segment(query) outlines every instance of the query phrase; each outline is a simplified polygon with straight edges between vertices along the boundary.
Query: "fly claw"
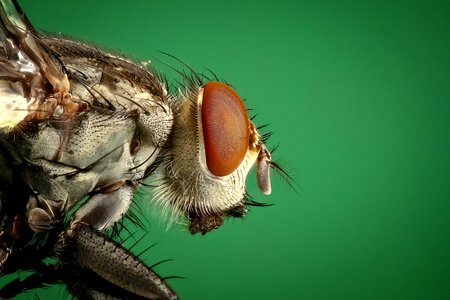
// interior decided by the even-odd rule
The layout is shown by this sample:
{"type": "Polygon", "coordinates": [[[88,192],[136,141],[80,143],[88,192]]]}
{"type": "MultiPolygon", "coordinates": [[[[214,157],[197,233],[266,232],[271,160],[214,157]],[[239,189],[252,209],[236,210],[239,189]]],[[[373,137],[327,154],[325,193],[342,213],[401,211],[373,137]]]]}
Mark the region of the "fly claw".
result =
{"type": "Polygon", "coordinates": [[[152,180],[153,200],[174,219],[187,220],[189,232],[204,234],[221,226],[227,217],[244,218],[249,202],[245,187],[246,176],[255,163],[259,190],[270,195],[271,155],[264,144],[264,138],[249,118],[242,100],[230,86],[217,80],[204,82],[199,74],[183,75],[187,86],[174,94],[169,93],[164,78],[144,65],[81,43],[56,37],[48,37],[37,34],[15,0],[0,0],[0,168],[0,266],[3,275],[24,269],[35,271],[29,278],[15,281],[0,289],[0,298],[15,295],[25,290],[59,282],[66,283],[68,290],[78,298],[177,299],[176,295],[154,271],[103,231],[120,223],[132,203],[133,194],[147,176],[152,180]],[[58,263],[44,266],[43,261],[50,257],[56,258],[58,263]]]}

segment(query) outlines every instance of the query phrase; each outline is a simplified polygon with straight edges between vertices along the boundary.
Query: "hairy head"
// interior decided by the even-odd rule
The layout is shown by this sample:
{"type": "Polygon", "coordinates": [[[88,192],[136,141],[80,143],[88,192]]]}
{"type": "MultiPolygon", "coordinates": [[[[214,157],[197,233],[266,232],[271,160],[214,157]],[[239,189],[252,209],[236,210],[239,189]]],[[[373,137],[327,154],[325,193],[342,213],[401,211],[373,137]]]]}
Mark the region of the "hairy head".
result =
{"type": "Polygon", "coordinates": [[[171,136],[163,161],[156,172],[156,182],[155,197],[162,206],[164,211],[184,216],[190,221],[189,228],[192,233],[200,232],[205,233],[220,226],[225,216],[241,217],[246,213],[245,204],[246,199],[245,182],[248,172],[256,161],[258,185],[263,193],[270,194],[270,153],[264,145],[262,138],[248,116],[242,100],[231,87],[224,83],[216,81],[209,81],[205,83],[193,81],[189,87],[172,100],[172,109],[174,113],[174,123],[171,136]]]}

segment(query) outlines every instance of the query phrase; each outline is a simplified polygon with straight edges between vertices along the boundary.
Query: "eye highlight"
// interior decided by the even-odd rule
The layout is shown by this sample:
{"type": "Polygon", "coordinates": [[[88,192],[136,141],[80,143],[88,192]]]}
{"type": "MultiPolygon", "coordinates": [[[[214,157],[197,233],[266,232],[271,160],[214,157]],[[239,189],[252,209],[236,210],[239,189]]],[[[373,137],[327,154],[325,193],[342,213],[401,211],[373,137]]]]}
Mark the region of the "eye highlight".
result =
{"type": "Polygon", "coordinates": [[[248,116],[242,100],[229,86],[223,83],[211,81],[203,86],[203,93],[201,113],[201,117],[207,166],[210,172],[217,176],[225,176],[230,174],[237,169],[245,156],[249,145],[249,136],[250,136],[248,116]]]}

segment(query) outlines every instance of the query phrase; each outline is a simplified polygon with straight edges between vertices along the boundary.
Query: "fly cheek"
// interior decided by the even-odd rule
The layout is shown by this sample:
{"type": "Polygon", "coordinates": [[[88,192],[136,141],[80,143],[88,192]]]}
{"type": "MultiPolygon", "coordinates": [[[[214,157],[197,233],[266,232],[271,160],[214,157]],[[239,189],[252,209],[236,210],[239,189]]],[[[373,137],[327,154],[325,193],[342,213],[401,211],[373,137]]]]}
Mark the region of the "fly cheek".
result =
{"type": "Polygon", "coordinates": [[[203,136],[204,154],[206,161],[206,166],[210,173],[216,176],[226,176],[234,172],[240,165],[246,156],[249,146],[250,133],[248,116],[242,100],[229,86],[223,83],[211,81],[203,86],[201,110],[201,128],[203,136]]]}

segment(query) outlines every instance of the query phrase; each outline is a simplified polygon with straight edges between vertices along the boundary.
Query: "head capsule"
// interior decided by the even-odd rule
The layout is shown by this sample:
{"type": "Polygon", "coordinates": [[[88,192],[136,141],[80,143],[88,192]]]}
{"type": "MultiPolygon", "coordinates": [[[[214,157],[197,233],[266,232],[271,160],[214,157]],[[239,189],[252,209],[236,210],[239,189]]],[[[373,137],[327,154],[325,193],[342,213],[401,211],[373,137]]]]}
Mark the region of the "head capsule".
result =
{"type": "Polygon", "coordinates": [[[255,126],[250,120],[242,100],[231,87],[224,83],[215,81],[210,81],[200,85],[194,85],[185,93],[181,93],[179,97],[173,101],[172,106],[174,113],[174,123],[172,135],[166,152],[165,159],[156,172],[156,199],[168,211],[175,210],[188,218],[190,222],[189,227],[192,233],[200,232],[205,233],[220,226],[225,216],[242,217],[246,211],[245,204],[246,200],[245,185],[246,176],[255,162],[259,189],[265,194],[271,194],[269,171],[271,156],[255,126]]]}

